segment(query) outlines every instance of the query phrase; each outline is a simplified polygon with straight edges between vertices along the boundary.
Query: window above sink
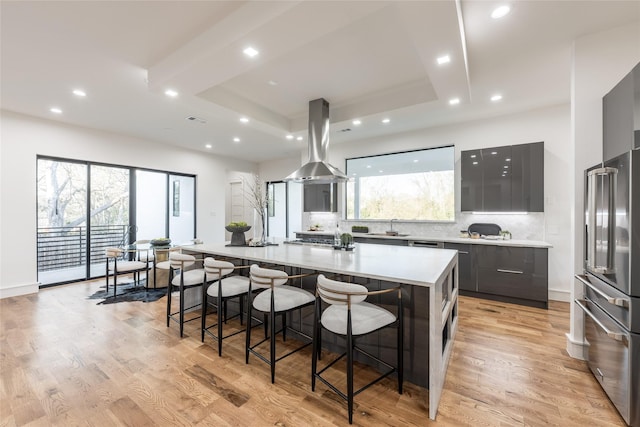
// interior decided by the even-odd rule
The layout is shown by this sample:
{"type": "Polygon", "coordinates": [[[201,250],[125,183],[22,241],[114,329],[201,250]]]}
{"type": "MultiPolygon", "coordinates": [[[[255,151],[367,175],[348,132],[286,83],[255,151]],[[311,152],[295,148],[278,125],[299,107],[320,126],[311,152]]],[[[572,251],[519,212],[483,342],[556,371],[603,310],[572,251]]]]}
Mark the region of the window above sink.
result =
{"type": "Polygon", "coordinates": [[[455,209],[454,146],[446,146],[419,150],[347,159],[346,170],[349,180],[346,185],[346,220],[389,220],[394,219],[412,221],[455,221],[455,209]]]}

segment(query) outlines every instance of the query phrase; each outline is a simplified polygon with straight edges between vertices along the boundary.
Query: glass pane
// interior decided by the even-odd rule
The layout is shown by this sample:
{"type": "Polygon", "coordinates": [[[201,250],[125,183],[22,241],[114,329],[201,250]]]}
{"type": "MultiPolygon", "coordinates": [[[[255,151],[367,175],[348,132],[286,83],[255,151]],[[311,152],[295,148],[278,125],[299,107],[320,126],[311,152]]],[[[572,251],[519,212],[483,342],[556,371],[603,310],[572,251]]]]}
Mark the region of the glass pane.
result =
{"type": "Polygon", "coordinates": [[[282,182],[276,183],[269,183],[267,189],[269,198],[268,221],[268,236],[273,237],[287,237],[287,210],[286,183],[282,182]]]}
{"type": "Polygon", "coordinates": [[[129,243],[129,169],[112,167],[91,165],[90,170],[90,208],[91,212],[90,225],[90,244],[91,266],[90,277],[97,277],[105,274],[105,260],[104,251],[107,246],[121,246],[129,243]]]}
{"type": "Polygon", "coordinates": [[[86,278],[86,229],[87,165],[44,159],[38,159],[37,164],[37,255],[38,281],[42,284],[49,284],[74,280],[80,280],[86,278]]]}
{"type": "Polygon", "coordinates": [[[195,177],[170,175],[169,180],[169,204],[170,208],[169,217],[170,233],[169,237],[173,243],[180,244],[189,242],[194,238],[195,228],[195,177]]]}
{"type": "Polygon", "coordinates": [[[454,189],[454,146],[352,159],[347,159],[347,173],[351,179],[346,186],[347,219],[393,219],[416,220],[453,221],[455,208],[454,189]]]}
{"type": "Polygon", "coordinates": [[[150,240],[158,238],[166,237],[167,205],[167,173],[136,170],[136,210],[137,240],[150,240]]]}
{"type": "Polygon", "coordinates": [[[302,213],[303,183],[287,182],[288,196],[288,204],[287,208],[288,210],[289,224],[287,236],[289,238],[295,238],[295,231],[302,231],[302,213]]]}

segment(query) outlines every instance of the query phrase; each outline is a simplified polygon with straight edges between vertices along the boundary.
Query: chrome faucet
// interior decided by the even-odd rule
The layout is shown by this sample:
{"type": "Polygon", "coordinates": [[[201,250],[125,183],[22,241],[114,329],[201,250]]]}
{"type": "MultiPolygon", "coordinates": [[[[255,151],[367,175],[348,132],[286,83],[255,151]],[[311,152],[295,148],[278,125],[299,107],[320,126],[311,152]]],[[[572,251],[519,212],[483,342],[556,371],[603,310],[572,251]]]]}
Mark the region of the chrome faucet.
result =
{"type": "Polygon", "coordinates": [[[391,219],[390,222],[390,231],[393,231],[393,222],[398,220],[396,219],[391,219]]]}

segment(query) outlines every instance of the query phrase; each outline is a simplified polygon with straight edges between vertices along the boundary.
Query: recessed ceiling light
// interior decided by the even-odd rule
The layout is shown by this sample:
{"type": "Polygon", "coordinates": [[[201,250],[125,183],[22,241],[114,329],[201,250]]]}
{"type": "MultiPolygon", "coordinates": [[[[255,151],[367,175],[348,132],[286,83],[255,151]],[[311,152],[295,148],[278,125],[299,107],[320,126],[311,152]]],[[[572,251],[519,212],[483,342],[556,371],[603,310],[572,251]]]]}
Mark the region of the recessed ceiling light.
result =
{"type": "Polygon", "coordinates": [[[498,94],[491,96],[490,100],[494,102],[499,101],[502,99],[502,95],[498,94]]]}
{"type": "Polygon", "coordinates": [[[86,92],[80,89],[76,89],[72,91],[73,94],[79,97],[86,97],[86,92]]]}
{"type": "Polygon", "coordinates": [[[289,140],[295,139],[294,138],[294,136],[290,134],[288,135],[286,135],[286,139],[289,140]]]}
{"type": "Polygon", "coordinates": [[[510,166],[506,165],[505,164],[504,169],[508,169],[509,167],[510,166]]]}
{"type": "Polygon", "coordinates": [[[62,114],[62,110],[60,108],[56,107],[52,107],[51,109],[50,107],[50,112],[57,114],[62,114]]]}
{"type": "Polygon", "coordinates": [[[355,119],[357,120],[353,120],[352,123],[353,125],[357,125],[356,126],[361,124],[362,123],[361,120],[355,119]]]}
{"type": "Polygon", "coordinates": [[[295,139],[298,141],[302,141],[303,139],[303,137],[301,136],[299,136],[295,139]]]}
{"type": "Polygon", "coordinates": [[[212,145],[211,144],[207,144],[204,146],[208,149],[211,149],[212,147],[212,145]]]}
{"type": "Polygon", "coordinates": [[[473,165],[477,165],[478,163],[479,162],[475,161],[474,160],[473,165]]]}
{"type": "Polygon", "coordinates": [[[379,173],[383,173],[383,170],[379,170],[379,173]]]}
{"type": "Polygon", "coordinates": [[[352,173],[352,176],[356,176],[357,174],[356,173],[352,173]]]}
{"type": "Polygon", "coordinates": [[[476,155],[474,154],[469,157],[473,158],[476,158],[476,155]]]}
{"type": "Polygon", "coordinates": [[[240,142],[240,138],[236,137],[235,138],[234,136],[233,141],[237,143],[240,142]]]}
{"type": "Polygon", "coordinates": [[[497,19],[501,18],[508,14],[510,11],[510,7],[507,5],[503,5],[498,7],[492,11],[491,16],[492,18],[497,19]]]}
{"type": "Polygon", "coordinates": [[[390,119],[388,118],[384,118],[382,121],[383,124],[387,124],[390,123],[390,119]]]}
{"type": "Polygon", "coordinates": [[[268,83],[269,85],[273,86],[277,86],[278,84],[278,82],[273,80],[269,80],[268,83]]]}
{"type": "Polygon", "coordinates": [[[258,55],[259,53],[257,50],[252,47],[248,47],[243,50],[243,52],[244,54],[252,58],[258,55]]]}
{"type": "Polygon", "coordinates": [[[510,162],[511,160],[511,158],[506,158],[505,161],[510,162]]]}
{"type": "Polygon", "coordinates": [[[496,155],[498,153],[496,151],[492,151],[491,153],[492,155],[496,155]]]}
{"type": "Polygon", "coordinates": [[[450,57],[449,55],[445,55],[437,58],[437,63],[440,65],[442,65],[450,62],[450,57]]]}
{"type": "Polygon", "coordinates": [[[458,98],[452,98],[454,99],[450,99],[449,102],[450,105],[456,105],[460,103],[460,99],[458,98]]]}
{"type": "Polygon", "coordinates": [[[366,168],[371,168],[371,165],[367,165],[366,168]]]}
{"type": "Polygon", "coordinates": [[[244,123],[248,123],[249,121],[250,120],[246,117],[242,117],[238,120],[240,120],[240,122],[244,123]]]}
{"type": "Polygon", "coordinates": [[[420,161],[418,159],[414,159],[413,161],[414,163],[418,163],[420,161]]]}
{"type": "Polygon", "coordinates": [[[164,92],[166,96],[172,97],[176,97],[178,96],[178,92],[172,89],[168,89],[164,92]]]}

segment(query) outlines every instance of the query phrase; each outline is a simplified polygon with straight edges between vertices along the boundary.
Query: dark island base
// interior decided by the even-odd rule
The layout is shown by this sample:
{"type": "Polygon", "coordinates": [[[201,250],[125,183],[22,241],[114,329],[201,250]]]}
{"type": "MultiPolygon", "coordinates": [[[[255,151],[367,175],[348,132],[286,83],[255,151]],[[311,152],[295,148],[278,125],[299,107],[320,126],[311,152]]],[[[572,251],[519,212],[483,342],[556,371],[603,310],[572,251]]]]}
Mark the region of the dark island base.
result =
{"type": "Polygon", "coordinates": [[[515,304],[544,309],[548,309],[548,301],[538,301],[506,296],[496,295],[478,292],[469,291],[460,289],[459,294],[463,296],[468,296],[483,299],[515,304]]]}
{"type": "MultiPolygon", "coordinates": [[[[429,287],[403,285],[404,337],[404,379],[424,388],[429,388],[429,287]]],[[[392,365],[396,366],[396,329],[387,328],[356,340],[359,347],[392,365]]],[[[313,326],[314,306],[304,308],[301,312],[294,312],[287,317],[287,336],[302,342],[309,341],[299,331],[309,336],[313,336],[313,326]]],[[[345,339],[324,330],[322,337],[322,348],[340,355],[345,349],[345,339]]],[[[395,314],[397,308],[395,293],[366,298],[368,302],[379,304],[395,314]]],[[[352,277],[351,281],[365,285],[370,291],[397,286],[393,283],[369,280],[352,277]]],[[[381,372],[386,371],[385,367],[356,352],[355,357],[356,361],[370,366],[381,372]]],[[[302,288],[315,293],[316,275],[303,279],[302,288]]],[[[238,301],[229,301],[228,310],[229,316],[237,313],[239,309],[238,301]]],[[[282,317],[276,315],[276,330],[280,329],[282,317]]],[[[252,313],[256,319],[262,320],[262,314],[255,311],[252,313]]],[[[289,274],[300,274],[300,270],[292,271],[287,267],[289,274]]],[[[337,276],[335,280],[349,280],[337,276]]],[[[302,273],[315,273],[303,269],[302,273]]],[[[298,287],[299,282],[289,284],[298,287]]],[[[261,333],[255,333],[256,338],[261,333]]]]}

